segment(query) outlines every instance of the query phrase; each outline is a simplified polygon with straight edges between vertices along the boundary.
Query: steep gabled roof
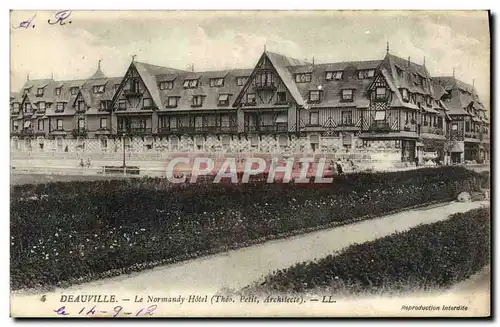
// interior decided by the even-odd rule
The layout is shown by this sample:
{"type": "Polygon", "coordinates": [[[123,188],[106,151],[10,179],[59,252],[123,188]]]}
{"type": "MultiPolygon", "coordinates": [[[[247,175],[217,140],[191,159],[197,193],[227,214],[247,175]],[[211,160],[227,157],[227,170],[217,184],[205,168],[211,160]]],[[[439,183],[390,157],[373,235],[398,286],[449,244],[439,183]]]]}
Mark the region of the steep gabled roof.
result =
{"type": "Polygon", "coordinates": [[[371,69],[375,70],[381,62],[380,60],[374,60],[370,61],[341,62],[337,63],[325,63],[313,65],[291,66],[287,67],[293,78],[293,82],[296,86],[304,99],[308,99],[308,92],[314,90],[322,90],[322,99],[320,103],[316,104],[311,104],[311,108],[320,107],[352,107],[367,108],[369,104],[367,89],[373,79],[374,78],[358,79],[358,71],[361,70],[371,69]],[[311,73],[311,82],[307,83],[297,83],[293,77],[296,73],[311,73]],[[342,101],[342,89],[354,89],[354,102],[348,102],[342,101]],[[326,80],[326,73],[332,71],[343,71],[342,80],[326,80]]]}
{"type": "Polygon", "coordinates": [[[389,73],[388,77],[397,89],[405,88],[414,93],[418,93],[426,95],[433,95],[433,91],[430,82],[425,87],[417,82],[417,75],[425,79],[430,79],[431,77],[425,66],[417,64],[406,59],[404,59],[388,53],[385,57],[381,65],[387,69],[389,73]],[[402,74],[398,73],[399,70],[402,74]]]}
{"type": "Polygon", "coordinates": [[[280,77],[290,93],[299,106],[304,106],[304,100],[295,82],[292,73],[286,68],[291,66],[304,65],[309,64],[300,60],[284,56],[280,54],[272,52],[266,51],[265,50],[264,55],[268,58],[280,77]]]}
{"type": "Polygon", "coordinates": [[[160,95],[158,86],[156,82],[156,75],[165,74],[170,74],[185,73],[186,71],[181,70],[168,67],[164,67],[145,63],[134,61],[131,65],[135,68],[143,81],[146,87],[151,95],[153,101],[159,109],[164,106],[160,95]]]}
{"type": "Polygon", "coordinates": [[[167,110],[166,108],[168,97],[178,97],[178,106],[175,111],[188,110],[226,109],[230,108],[233,101],[240,92],[243,86],[237,86],[237,77],[248,77],[252,73],[252,69],[235,69],[233,70],[224,70],[200,72],[194,72],[181,73],[174,75],[170,74],[164,75],[157,75],[156,80],[157,84],[163,81],[174,81],[174,87],[170,90],[158,90],[164,105],[159,110],[167,110]],[[197,88],[183,88],[184,80],[198,78],[199,84],[197,88]],[[201,107],[191,108],[192,97],[196,95],[200,95],[204,97],[201,107]],[[230,95],[229,100],[229,106],[219,106],[218,102],[220,94],[226,94],[230,95]],[[210,87],[210,79],[224,77],[224,85],[221,87],[210,87]]]}

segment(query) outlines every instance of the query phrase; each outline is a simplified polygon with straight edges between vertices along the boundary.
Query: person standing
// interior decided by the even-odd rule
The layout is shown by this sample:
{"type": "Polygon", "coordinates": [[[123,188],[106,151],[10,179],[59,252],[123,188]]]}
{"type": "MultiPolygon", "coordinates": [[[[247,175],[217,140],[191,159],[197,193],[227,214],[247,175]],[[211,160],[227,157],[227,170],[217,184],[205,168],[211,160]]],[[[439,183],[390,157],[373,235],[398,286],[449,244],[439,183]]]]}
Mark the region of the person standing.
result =
{"type": "Polygon", "coordinates": [[[336,167],[338,175],[342,175],[343,174],[343,170],[342,163],[341,159],[339,158],[336,163],[336,167]]]}

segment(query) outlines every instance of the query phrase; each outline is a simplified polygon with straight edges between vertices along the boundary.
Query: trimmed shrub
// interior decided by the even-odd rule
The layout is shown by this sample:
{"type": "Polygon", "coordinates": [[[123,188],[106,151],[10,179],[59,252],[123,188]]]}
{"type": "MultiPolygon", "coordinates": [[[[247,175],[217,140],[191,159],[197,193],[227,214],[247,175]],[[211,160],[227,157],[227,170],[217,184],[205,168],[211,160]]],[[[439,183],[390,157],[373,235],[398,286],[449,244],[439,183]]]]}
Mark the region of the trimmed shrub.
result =
{"type": "Polygon", "coordinates": [[[403,291],[409,288],[423,289],[449,286],[471,276],[490,262],[490,219],[489,208],[480,208],[464,213],[455,214],[450,219],[427,225],[422,225],[401,233],[390,235],[374,241],[350,246],[338,255],[331,255],[316,262],[303,262],[265,277],[265,281],[248,290],[255,292],[302,292],[311,290],[345,291],[355,294],[360,293],[384,291],[403,291]]]}
{"type": "Polygon", "coordinates": [[[143,269],[167,262],[173,262],[277,238],[350,222],[354,219],[375,217],[397,210],[428,203],[454,200],[460,191],[478,191],[482,183],[481,175],[460,167],[440,168],[388,173],[362,173],[335,177],[333,184],[270,184],[258,182],[262,176],[247,184],[212,183],[173,185],[161,178],[144,178],[104,181],[57,183],[15,186],[11,188],[11,280],[13,289],[82,281],[143,269]]]}

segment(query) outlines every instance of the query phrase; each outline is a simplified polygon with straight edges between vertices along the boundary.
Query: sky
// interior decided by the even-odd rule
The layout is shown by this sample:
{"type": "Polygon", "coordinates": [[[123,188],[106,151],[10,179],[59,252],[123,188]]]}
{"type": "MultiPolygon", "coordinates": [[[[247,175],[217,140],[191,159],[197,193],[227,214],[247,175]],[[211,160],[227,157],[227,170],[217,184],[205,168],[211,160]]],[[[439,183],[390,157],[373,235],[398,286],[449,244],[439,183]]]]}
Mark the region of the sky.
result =
{"type": "Polygon", "coordinates": [[[96,70],[100,59],[103,72],[109,77],[123,76],[134,54],[137,61],[187,70],[193,64],[196,71],[236,68],[253,68],[264,49],[299,59],[313,60],[317,63],[344,61],[383,59],[388,41],[391,53],[418,63],[423,63],[425,57],[426,66],[433,76],[451,76],[455,68],[455,77],[471,85],[473,81],[484,104],[489,104],[490,78],[490,41],[488,15],[486,11],[438,11],[432,12],[412,11],[218,11],[73,11],[64,21],[65,25],[47,23],[50,18],[53,23],[56,11],[12,11],[11,16],[11,91],[18,91],[26,81],[28,73],[30,79],[49,78],[53,75],[56,80],[89,78],[96,70]],[[29,28],[16,28],[21,21],[32,20],[29,28]]]}

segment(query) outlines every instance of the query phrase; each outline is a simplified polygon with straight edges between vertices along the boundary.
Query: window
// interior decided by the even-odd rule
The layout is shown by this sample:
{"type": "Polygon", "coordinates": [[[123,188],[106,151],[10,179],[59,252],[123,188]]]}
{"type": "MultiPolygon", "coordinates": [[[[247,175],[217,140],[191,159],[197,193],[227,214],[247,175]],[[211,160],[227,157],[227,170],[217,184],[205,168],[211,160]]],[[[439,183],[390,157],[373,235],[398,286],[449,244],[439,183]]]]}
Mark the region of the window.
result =
{"type": "Polygon", "coordinates": [[[437,120],[437,127],[439,128],[443,128],[443,119],[442,117],[438,117],[437,120]]]}
{"type": "Polygon", "coordinates": [[[30,103],[25,103],[25,112],[26,112],[28,113],[32,111],[32,108],[30,103]]]}
{"type": "Polygon", "coordinates": [[[326,72],[326,80],[341,80],[343,76],[343,71],[328,71],[330,72],[326,72]]]}
{"type": "Polygon", "coordinates": [[[386,88],[384,87],[377,87],[376,90],[376,99],[381,100],[386,99],[386,88]]]}
{"type": "Polygon", "coordinates": [[[352,101],[353,99],[353,90],[351,89],[346,89],[342,90],[342,100],[347,101],[352,101]]]}
{"type": "Polygon", "coordinates": [[[170,108],[177,107],[178,99],[177,97],[168,97],[168,100],[167,107],[172,107],[170,108]]]}
{"type": "Polygon", "coordinates": [[[248,93],[247,95],[247,99],[246,103],[249,104],[255,104],[256,102],[256,98],[255,93],[248,93]]]}
{"type": "Polygon", "coordinates": [[[84,111],[85,109],[85,102],[83,101],[78,101],[78,111],[84,111]]]}
{"type": "Polygon", "coordinates": [[[76,95],[78,92],[79,88],[77,87],[71,87],[70,89],[71,95],[76,95]]]}
{"type": "Polygon", "coordinates": [[[230,127],[230,119],[229,115],[221,115],[221,127],[230,127]]]}
{"type": "Polygon", "coordinates": [[[105,85],[94,85],[93,88],[93,93],[104,93],[105,91],[105,85]]]}
{"type": "Polygon", "coordinates": [[[78,118],[78,129],[81,130],[85,129],[85,120],[84,118],[80,118],[79,120],[78,118]]]}
{"type": "Polygon", "coordinates": [[[19,129],[19,122],[17,121],[13,121],[13,131],[18,131],[19,129]]]}
{"type": "Polygon", "coordinates": [[[202,106],[203,98],[201,95],[196,95],[192,97],[192,106],[194,107],[198,107],[202,106]]]}
{"type": "Polygon", "coordinates": [[[173,129],[177,128],[177,117],[175,116],[171,116],[169,119],[169,126],[172,130],[173,129]]]}
{"type": "Polygon", "coordinates": [[[385,110],[381,110],[383,111],[376,111],[375,114],[374,120],[377,121],[381,121],[385,120],[386,114],[385,110]]]}
{"type": "Polygon", "coordinates": [[[211,78],[209,81],[210,88],[211,87],[220,87],[224,86],[224,78],[211,78]]]}
{"type": "Polygon", "coordinates": [[[101,100],[100,103],[99,110],[103,111],[107,109],[107,101],[103,100],[101,100]]]}
{"type": "Polygon", "coordinates": [[[257,148],[259,144],[259,136],[257,135],[251,135],[250,140],[250,146],[253,148],[257,148]]]}
{"type": "Polygon", "coordinates": [[[63,112],[65,108],[65,103],[63,102],[58,102],[56,106],[56,112],[63,112]]]}
{"type": "Polygon", "coordinates": [[[61,87],[57,87],[59,88],[55,88],[54,93],[56,96],[60,96],[61,92],[61,87]]]}
{"type": "Polygon", "coordinates": [[[220,106],[225,106],[229,105],[229,95],[227,94],[221,94],[219,95],[218,104],[220,106]]]}
{"type": "Polygon", "coordinates": [[[454,131],[458,130],[458,126],[457,123],[452,123],[452,127],[451,125],[453,131],[454,131]]]}
{"type": "Polygon", "coordinates": [[[402,99],[405,101],[409,101],[409,98],[408,89],[404,88],[402,89],[401,90],[402,99]]]}
{"type": "Polygon", "coordinates": [[[107,129],[107,118],[100,118],[100,129],[107,129]]]}
{"type": "Polygon", "coordinates": [[[342,111],[341,116],[342,121],[342,125],[347,126],[353,125],[352,124],[352,111],[348,110],[350,111],[342,111]]]}
{"type": "Polygon", "coordinates": [[[310,91],[309,94],[309,102],[320,102],[320,91],[310,91]]]}
{"type": "Polygon", "coordinates": [[[116,93],[120,86],[120,84],[115,84],[114,87],[114,92],[116,93]]]}
{"type": "Polygon", "coordinates": [[[309,115],[309,124],[313,126],[315,126],[319,125],[319,112],[317,111],[313,112],[310,112],[309,115]]]}
{"type": "Polygon", "coordinates": [[[248,77],[237,77],[236,81],[238,86],[243,86],[245,83],[246,85],[246,83],[248,79],[248,77]]]}
{"type": "Polygon", "coordinates": [[[169,90],[173,89],[174,83],[174,81],[164,81],[160,82],[160,86],[159,84],[161,90],[169,90]]]}
{"type": "Polygon", "coordinates": [[[358,77],[359,79],[363,79],[372,78],[374,76],[375,70],[371,69],[367,69],[369,70],[359,70],[358,73],[358,77]]]}
{"type": "Polygon", "coordinates": [[[43,96],[44,94],[44,88],[38,88],[37,90],[37,94],[35,95],[39,96],[43,96]]]}
{"type": "Polygon", "coordinates": [[[152,100],[149,98],[144,98],[143,101],[143,108],[151,108],[152,106],[152,100]]]}
{"type": "Polygon", "coordinates": [[[40,112],[44,112],[46,109],[46,103],[44,101],[40,101],[38,104],[38,107],[40,112]]]}
{"type": "Polygon", "coordinates": [[[17,103],[13,103],[13,110],[15,113],[19,112],[20,106],[20,104],[16,102],[17,103]]]}
{"type": "Polygon", "coordinates": [[[126,100],[122,99],[120,99],[118,105],[118,109],[122,109],[122,110],[127,108],[126,104],[126,100]]]}
{"type": "Polygon", "coordinates": [[[283,103],[287,101],[286,96],[286,92],[277,92],[277,102],[279,103],[283,103]]]}
{"type": "Polygon", "coordinates": [[[295,81],[298,83],[306,83],[311,82],[311,73],[304,73],[300,74],[296,74],[295,77],[295,81]]]}
{"type": "Polygon", "coordinates": [[[39,131],[43,131],[44,129],[44,120],[40,120],[42,119],[38,120],[38,129],[39,131]]]}
{"type": "Polygon", "coordinates": [[[56,127],[57,130],[63,130],[63,120],[61,119],[57,119],[56,124],[57,124],[56,127]]]}
{"type": "Polygon", "coordinates": [[[465,124],[465,132],[469,132],[470,130],[470,122],[466,121],[465,124]]]}
{"type": "Polygon", "coordinates": [[[185,80],[183,85],[185,89],[186,88],[197,88],[198,84],[198,80],[196,79],[191,79],[189,80],[185,80]]]}
{"type": "Polygon", "coordinates": [[[432,98],[429,96],[426,97],[426,102],[427,106],[432,106],[432,98]]]}

